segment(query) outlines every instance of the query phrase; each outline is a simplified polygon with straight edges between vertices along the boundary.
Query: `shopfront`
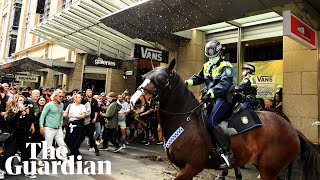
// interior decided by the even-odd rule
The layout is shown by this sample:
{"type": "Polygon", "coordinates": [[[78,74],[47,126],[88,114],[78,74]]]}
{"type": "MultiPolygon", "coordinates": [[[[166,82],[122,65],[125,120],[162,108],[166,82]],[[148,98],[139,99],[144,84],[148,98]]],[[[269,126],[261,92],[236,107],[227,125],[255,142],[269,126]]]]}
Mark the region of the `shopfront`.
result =
{"type": "Polygon", "coordinates": [[[109,69],[115,69],[122,70],[123,66],[123,60],[119,59],[114,59],[102,54],[99,56],[91,54],[87,54],[86,56],[86,60],[84,68],[82,86],[82,90],[88,89],[92,89],[93,93],[95,94],[99,94],[108,90],[106,84],[107,86],[108,73],[109,69]]]}
{"type": "MultiPolygon", "coordinates": [[[[211,40],[217,40],[224,45],[225,56],[231,61],[237,71],[237,75],[234,81],[236,85],[242,80],[241,67],[246,63],[250,63],[256,66],[256,78],[259,88],[259,96],[265,98],[272,98],[278,87],[283,86],[283,110],[289,117],[295,127],[305,133],[308,138],[314,142],[320,142],[319,127],[311,125],[319,119],[319,94],[318,82],[319,62],[318,42],[313,41],[313,49],[304,43],[288,37],[284,33],[285,28],[282,11],[290,10],[315,28],[320,29],[320,22],[316,17],[320,17],[316,12],[317,6],[312,7],[303,3],[297,5],[289,1],[266,1],[267,4],[257,1],[240,1],[247,6],[241,6],[235,2],[231,3],[219,0],[209,4],[204,1],[198,4],[193,4],[186,0],[178,4],[172,3],[168,4],[151,0],[137,6],[133,6],[124,11],[107,16],[101,19],[103,23],[129,36],[147,40],[150,39],[161,43],[170,49],[170,54],[177,59],[176,69],[182,79],[187,79],[193,74],[198,72],[207,60],[204,55],[204,44],[211,40]],[[141,12],[137,14],[139,9],[150,9],[157,7],[154,13],[141,12]],[[177,39],[167,35],[172,32],[176,35],[187,39],[177,39]],[[133,29],[144,29],[143,33],[137,33],[133,29]],[[189,9],[182,14],[180,13],[182,8],[189,9]],[[301,12],[301,8],[311,10],[301,12]],[[268,13],[262,13],[258,10],[263,10],[268,13]],[[130,16],[125,16],[126,13],[133,14],[130,16]],[[166,24],[159,28],[159,24],[166,24]],[[119,17],[124,17],[119,21],[119,17]],[[203,8],[204,3],[206,8],[203,8]]],[[[310,39],[307,26],[297,26],[294,30],[306,39],[310,39]]],[[[201,87],[191,87],[190,90],[198,97],[201,87]]],[[[318,4],[314,1],[307,0],[311,4],[318,4]]]]}

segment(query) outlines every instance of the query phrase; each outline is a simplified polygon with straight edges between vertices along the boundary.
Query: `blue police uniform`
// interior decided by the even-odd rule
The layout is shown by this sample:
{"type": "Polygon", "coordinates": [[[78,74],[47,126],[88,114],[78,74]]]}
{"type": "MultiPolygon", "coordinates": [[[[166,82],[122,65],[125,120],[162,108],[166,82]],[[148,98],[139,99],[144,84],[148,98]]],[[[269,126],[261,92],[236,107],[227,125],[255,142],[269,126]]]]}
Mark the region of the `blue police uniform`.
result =
{"type": "Polygon", "coordinates": [[[229,135],[226,135],[218,125],[225,118],[227,114],[231,112],[232,107],[232,103],[227,101],[227,95],[229,91],[233,84],[233,79],[234,71],[232,66],[230,62],[220,59],[215,65],[212,60],[204,64],[201,70],[198,74],[194,75],[188,80],[186,82],[188,86],[199,85],[205,83],[208,90],[206,94],[210,94],[210,98],[215,98],[215,104],[212,110],[208,119],[210,125],[212,129],[213,139],[213,143],[217,143],[222,150],[225,155],[225,163],[221,164],[220,168],[226,169],[235,163],[234,155],[231,149],[231,144],[229,135]]]}
{"type": "Polygon", "coordinates": [[[232,107],[232,104],[226,100],[226,96],[233,84],[233,80],[234,72],[233,68],[230,62],[222,60],[216,63],[218,64],[214,64],[210,61],[204,64],[204,65],[199,73],[194,75],[188,81],[187,79],[188,86],[197,85],[201,85],[199,84],[205,83],[208,90],[208,92],[212,92],[216,101],[215,105],[212,110],[208,119],[211,126],[213,128],[217,127],[218,123],[220,123],[230,111],[232,107]]]}
{"type": "Polygon", "coordinates": [[[256,82],[253,75],[249,74],[245,76],[239,86],[239,88],[243,93],[244,97],[244,101],[242,107],[245,108],[249,108],[254,110],[256,108],[256,104],[257,86],[256,82]]]}

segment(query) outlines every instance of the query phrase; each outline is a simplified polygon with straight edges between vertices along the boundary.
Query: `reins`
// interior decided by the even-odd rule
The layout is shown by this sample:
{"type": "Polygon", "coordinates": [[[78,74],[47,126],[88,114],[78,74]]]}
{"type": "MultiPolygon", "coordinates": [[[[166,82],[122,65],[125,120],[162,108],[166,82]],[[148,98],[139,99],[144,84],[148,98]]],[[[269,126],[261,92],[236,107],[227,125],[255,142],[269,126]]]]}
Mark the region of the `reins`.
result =
{"type": "Polygon", "coordinates": [[[171,112],[161,109],[157,106],[156,105],[156,109],[164,113],[171,115],[182,115],[180,116],[186,115],[190,115],[187,117],[187,121],[190,121],[190,117],[193,113],[194,112],[198,109],[204,105],[204,102],[203,102],[196,107],[190,111],[184,112],[179,113],[171,112]]]}

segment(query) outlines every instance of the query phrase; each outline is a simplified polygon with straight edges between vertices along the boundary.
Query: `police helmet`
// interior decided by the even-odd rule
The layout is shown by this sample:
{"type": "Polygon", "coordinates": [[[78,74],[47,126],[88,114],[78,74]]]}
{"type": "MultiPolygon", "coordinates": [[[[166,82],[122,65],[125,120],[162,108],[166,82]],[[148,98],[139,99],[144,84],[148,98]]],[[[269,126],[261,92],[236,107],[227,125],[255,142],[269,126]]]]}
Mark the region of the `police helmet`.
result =
{"type": "Polygon", "coordinates": [[[252,73],[256,72],[255,71],[255,67],[251,64],[247,64],[243,66],[242,69],[249,69],[251,72],[252,73]]]}
{"type": "Polygon", "coordinates": [[[205,48],[205,53],[206,57],[211,58],[217,57],[219,54],[222,48],[222,46],[218,41],[214,40],[212,41],[208,41],[210,42],[206,43],[205,48]]]}

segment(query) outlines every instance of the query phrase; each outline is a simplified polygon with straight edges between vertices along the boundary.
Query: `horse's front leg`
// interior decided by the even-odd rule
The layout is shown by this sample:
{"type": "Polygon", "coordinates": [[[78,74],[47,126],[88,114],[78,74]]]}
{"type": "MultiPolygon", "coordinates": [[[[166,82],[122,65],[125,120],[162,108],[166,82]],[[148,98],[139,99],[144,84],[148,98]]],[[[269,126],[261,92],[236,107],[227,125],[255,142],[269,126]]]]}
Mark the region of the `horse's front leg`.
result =
{"type": "Polygon", "coordinates": [[[203,170],[204,169],[199,169],[195,168],[188,164],[183,168],[182,167],[177,175],[176,174],[175,180],[193,180],[191,179],[203,170]]]}
{"type": "Polygon", "coordinates": [[[236,180],[242,180],[242,175],[240,169],[241,168],[234,168],[234,169],[236,180]]]}

